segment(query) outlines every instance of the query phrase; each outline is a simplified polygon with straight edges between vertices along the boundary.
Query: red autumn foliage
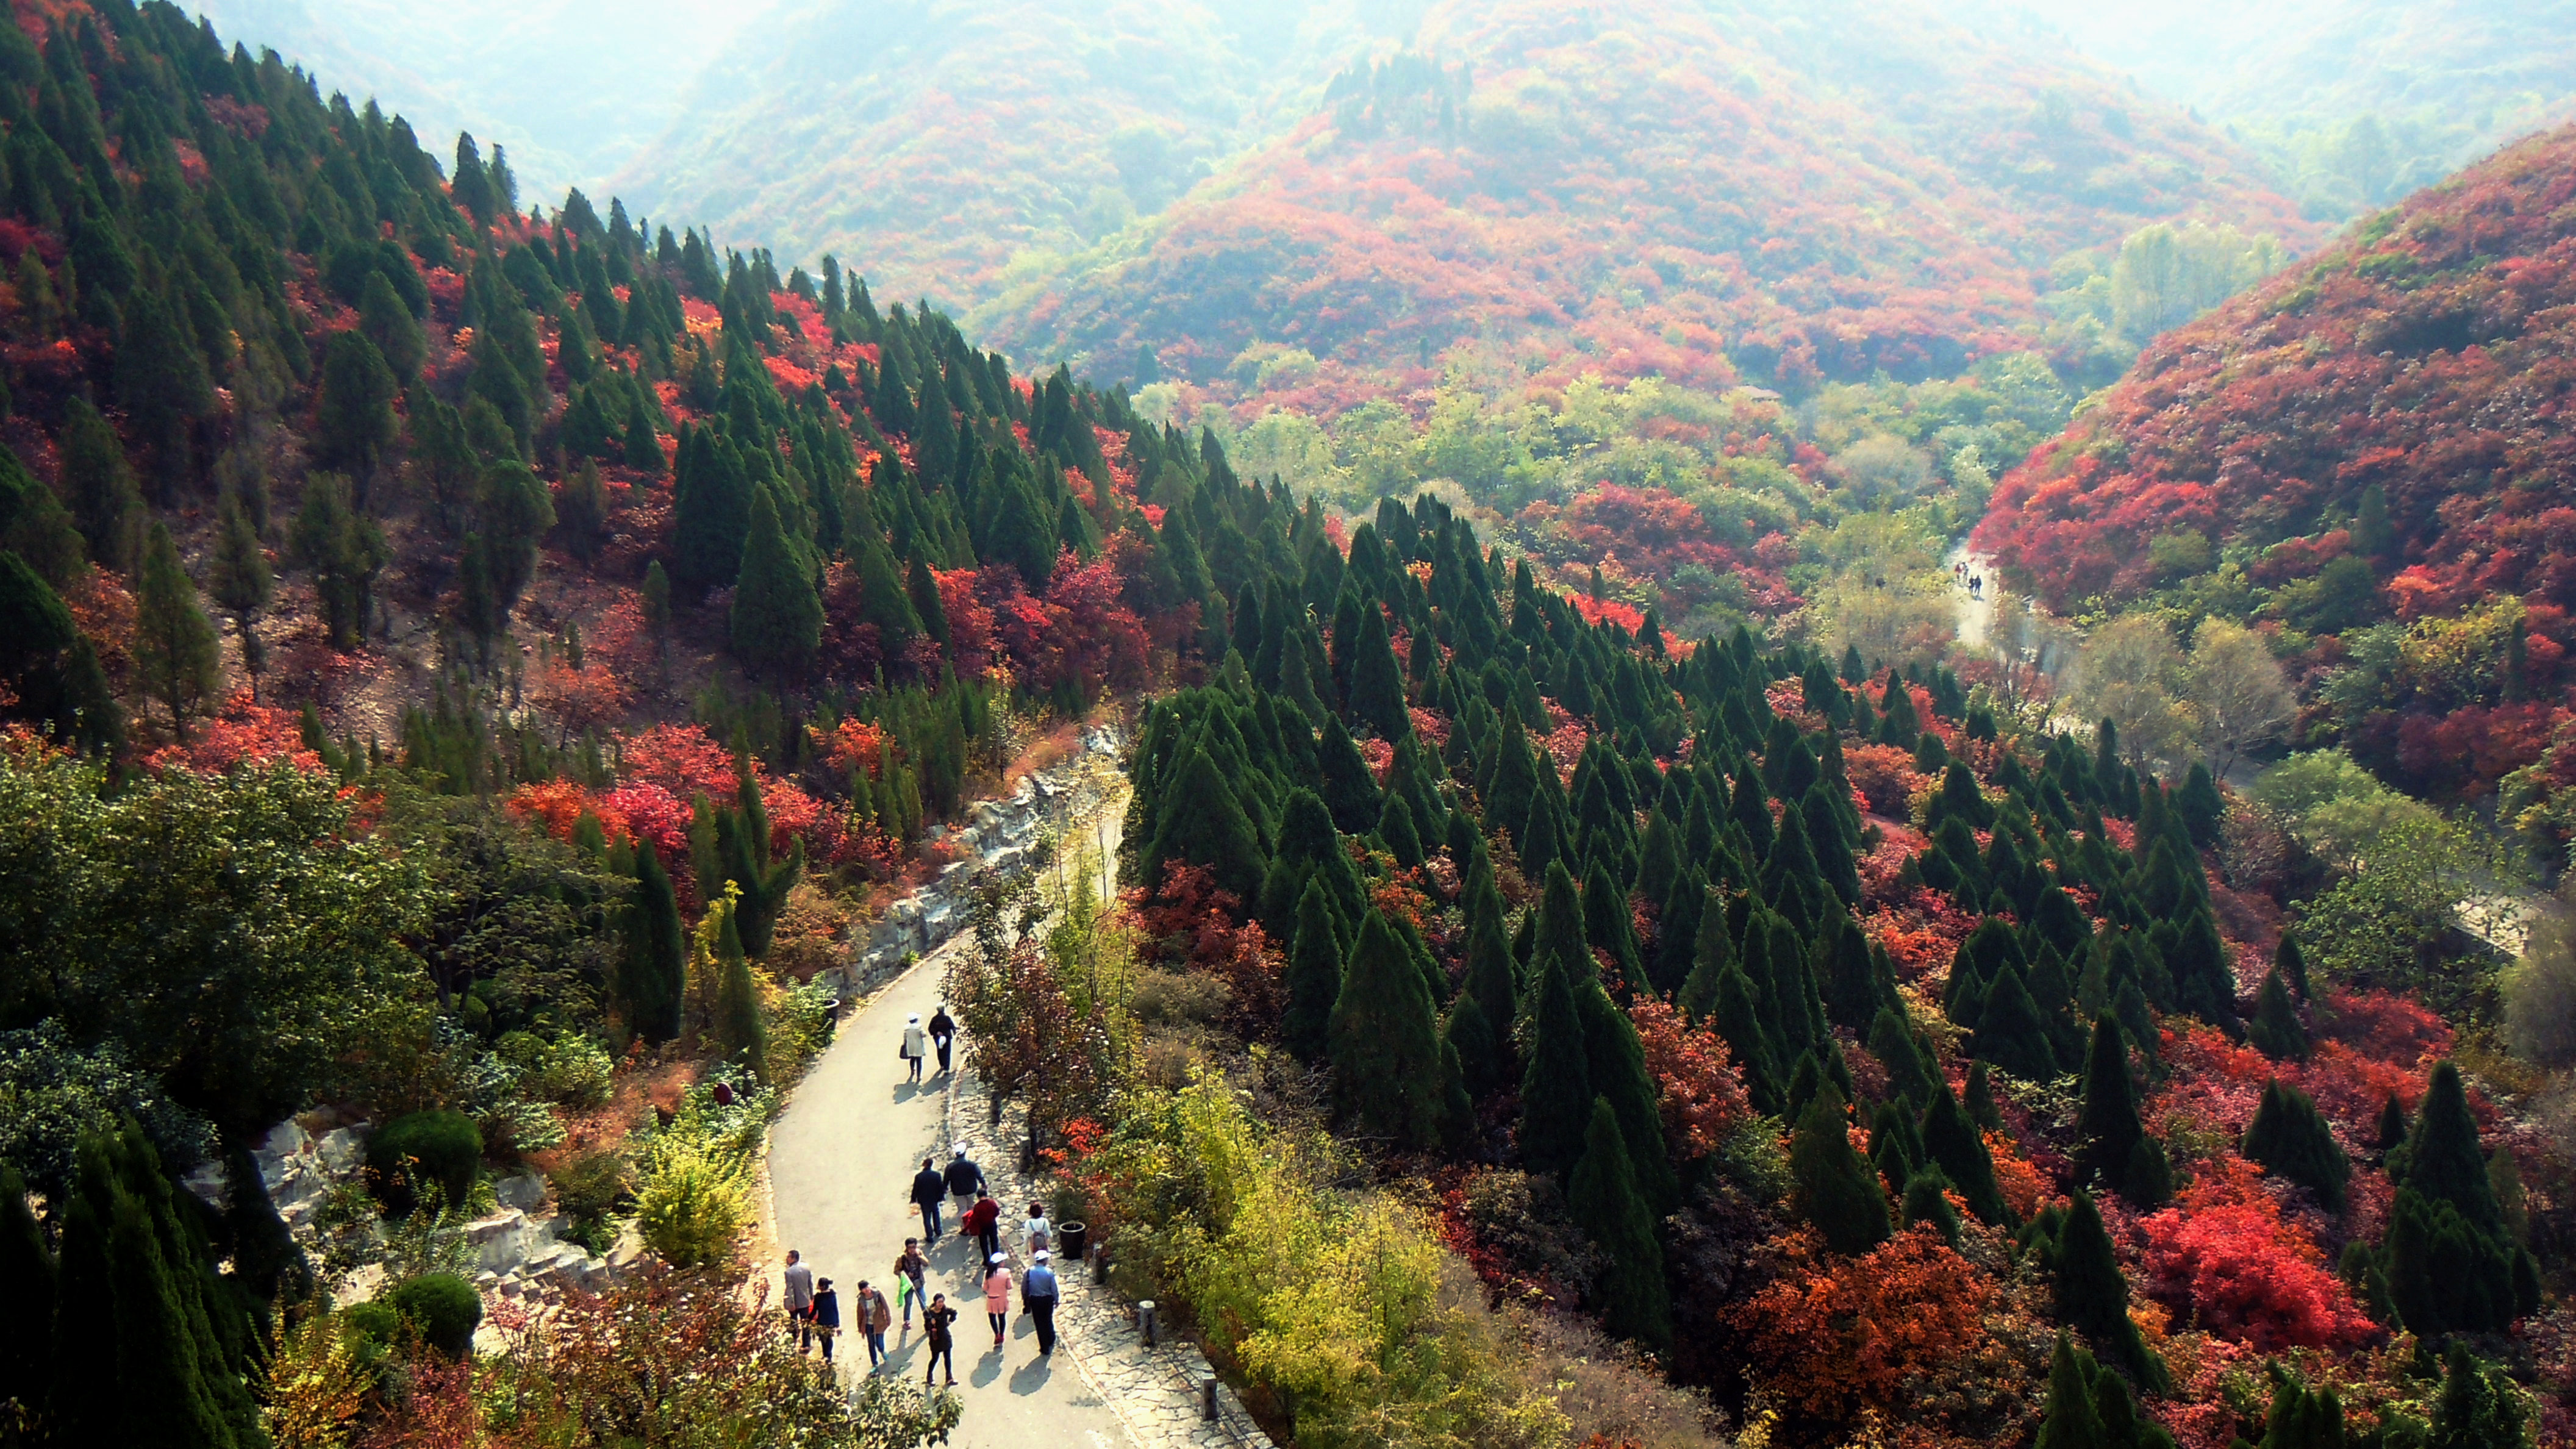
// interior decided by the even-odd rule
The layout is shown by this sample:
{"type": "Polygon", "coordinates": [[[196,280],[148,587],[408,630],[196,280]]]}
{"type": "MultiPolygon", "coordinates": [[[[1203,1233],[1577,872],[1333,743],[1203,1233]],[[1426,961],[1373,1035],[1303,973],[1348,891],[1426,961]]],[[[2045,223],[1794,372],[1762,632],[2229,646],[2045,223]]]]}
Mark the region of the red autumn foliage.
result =
{"type": "Polygon", "coordinates": [[[1122,906],[1175,968],[1205,974],[1225,983],[1231,993],[1230,1022],[1247,1038],[1264,1038],[1274,1033],[1285,1004],[1284,981],[1285,959],[1259,923],[1242,919],[1243,902],[1217,885],[1207,868],[1176,860],[1166,862],[1162,883],[1149,895],[1141,886],[1121,891],[1122,906]]]}
{"type": "Polygon", "coordinates": [[[1896,1403],[1909,1377],[1949,1364],[1969,1352],[1982,1337],[1981,1315],[1994,1290],[1991,1282],[1925,1223],[1902,1233],[1863,1256],[1839,1258],[1828,1255],[1814,1229],[1802,1227],[1783,1241],[1786,1259],[1779,1279],[1738,1306],[1730,1316],[1758,1380],[1785,1402],[1806,1413],[1840,1421],[1862,1407],[1896,1403]]]}
{"type": "Polygon", "coordinates": [[[2294,1347],[2347,1348],[2368,1340],[2378,1329],[2358,1308],[2345,1285],[2324,1266],[2324,1254],[2304,1232],[2283,1220],[2279,1204],[2268,1194],[2258,1168],[2231,1155],[2201,1165],[2177,1204],[2138,1221],[2147,1243],[2142,1259],[2147,1292],[2209,1330],[2269,1352],[2294,1347]]]}
{"type": "Polygon", "coordinates": [[[283,759],[302,770],[321,772],[326,766],[303,742],[298,715],[252,703],[246,690],[231,696],[214,717],[195,722],[188,743],[164,745],[144,758],[145,767],[156,772],[179,768],[210,774],[221,773],[241,764],[257,765],[283,759]]]}
{"type": "Polygon", "coordinates": [[[1658,1084],[1658,1106],[1672,1154],[1678,1160],[1694,1160],[1714,1151],[1733,1128],[1749,1118],[1752,1110],[1743,1083],[1732,1065],[1726,1045],[1709,1022],[1691,1027],[1676,1008],[1641,993],[1629,1009],[1639,1034],[1649,1070],[1658,1084]]]}

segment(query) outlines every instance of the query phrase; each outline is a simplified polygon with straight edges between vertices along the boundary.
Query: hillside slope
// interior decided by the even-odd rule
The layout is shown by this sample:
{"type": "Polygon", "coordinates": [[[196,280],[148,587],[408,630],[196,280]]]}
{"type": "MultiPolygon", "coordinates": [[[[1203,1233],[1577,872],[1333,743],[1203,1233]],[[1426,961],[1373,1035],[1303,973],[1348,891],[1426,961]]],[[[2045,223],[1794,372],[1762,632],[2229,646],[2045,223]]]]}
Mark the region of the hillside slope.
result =
{"type": "Polygon", "coordinates": [[[1975,539],[2014,577],[2059,609],[2088,609],[2157,595],[2192,610],[2269,621],[2281,652],[2299,657],[2339,701],[2322,721],[2408,783],[2443,790],[2479,787],[2538,758],[2571,675],[2562,662],[2576,635],[2576,445],[2566,426],[2564,395],[2576,363],[2576,127],[2529,140],[2369,221],[2348,242],[2156,343],[2109,396],[2002,482],[1975,539]],[[2372,626],[2393,622],[2412,645],[2385,667],[2349,655],[2372,626]],[[2437,723],[2489,708],[2512,711],[2519,724],[2477,715],[2478,761],[2437,723]],[[2449,658],[2445,620],[2466,631],[2449,658]]]}

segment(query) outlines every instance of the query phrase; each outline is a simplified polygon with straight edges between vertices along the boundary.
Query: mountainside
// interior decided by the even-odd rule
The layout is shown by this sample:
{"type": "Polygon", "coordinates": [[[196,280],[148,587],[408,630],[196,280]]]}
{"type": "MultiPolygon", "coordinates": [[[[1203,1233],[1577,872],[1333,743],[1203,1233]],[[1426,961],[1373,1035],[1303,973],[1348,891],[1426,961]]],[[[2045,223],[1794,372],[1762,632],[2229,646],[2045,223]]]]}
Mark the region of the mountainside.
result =
{"type": "Polygon", "coordinates": [[[1197,0],[1151,7],[1105,0],[1052,5],[996,0],[933,4],[917,0],[812,0],[780,8],[707,65],[688,95],[689,118],[627,168],[618,189],[646,211],[671,210],[706,219],[720,235],[803,255],[865,256],[883,294],[969,304],[994,294],[1015,257],[1069,252],[1161,208],[1243,148],[1277,133],[1303,107],[1282,108],[1287,98],[1318,88],[1337,56],[1367,44],[1374,28],[1409,7],[1370,0],[1197,0]]]}
{"type": "Polygon", "coordinates": [[[270,48],[343,89],[405,115],[427,136],[472,131],[487,145],[501,143],[534,194],[559,195],[567,186],[597,187],[679,121],[691,80],[709,57],[765,15],[761,0],[620,0],[612,9],[582,0],[450,0],[431,6],[388,0],[200,0],[188,8],[230,35],[270,48]]]}
{"type": "Polygon", "coordinates": [[[975,319],[1018,353],[1086,359],[1093,373],[1123,376],[1140,347],[1154,347],[1165,370],[1210,383],[1255,343],[1300,348],[1347,377],[1340,402],[1376,385],[1420,386],[1435,356],[1461,342],[1488,340],[1527,366],[1726,383],[1737,374],[1794,385],[1825,377],[1944,374],[2038,326],[2050,260],[2163,217],[2204,216],[2305,244],[2315,233],[2228,146],[2175,112],[2125,94],[2095,71],[2037,63],[1905,6],[1789,13],[1766,6],[1555,5],[1435,5],[1413,38],[1414,53],[1338,82],[1324,107],[1150,221],[1018,281],[975,319]]]}
{"type": "Polygon", "coordinates": [[[2128,71],[2153,94],[2187,105],[2254,147],[2315,216],[2334,218],[2393,201],[2514,138],[2566,118],[2576,105],[2576,5],[2566,0],[2284,0],[2258,5],[2201,0],[2151,4],[2103,4],[2080,0],[1937,0],[1965,23],[2001,31],[2039,23],[2031,42],[2045,47],[2063,37],[2100,62],[2128,71]]]}
{"type": "Polygon", "coordinates": [[[2274,627],[2277,651],[2303,659],[2331,707],[2311,724],[2338,731],[2395,777],[2433,793],[2480,788],[2540,757],[2575,676],[2563,662],[2576,641],[2576,451],[2563,408],[2576,350],[2576,127],[2529,140],[2369,221],[2346,243],[2156,342],[2117,388],[2000,483],[1976,543],[2054,607],[2077,611],[2149,596],[2274,627]],[[2480,736],[2473,763],[2460,730],[2480,736]]]}

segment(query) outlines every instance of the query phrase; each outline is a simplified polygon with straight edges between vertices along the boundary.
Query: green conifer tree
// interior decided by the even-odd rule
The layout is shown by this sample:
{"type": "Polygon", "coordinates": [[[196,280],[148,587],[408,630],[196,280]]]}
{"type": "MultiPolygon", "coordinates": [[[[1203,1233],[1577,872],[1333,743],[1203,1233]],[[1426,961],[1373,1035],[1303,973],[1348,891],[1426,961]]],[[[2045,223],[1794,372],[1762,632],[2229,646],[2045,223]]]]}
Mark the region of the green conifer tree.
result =
{"type": "Polygon", "coordinates": [[[1832,1083],[1822,1083],[1800,1116],[1791,1142],[1789,1162],[1796,1189],[1796,1209],[1818,1228],[1830,1251],[1857,1255],[1885,1241],[1890,1233],[1886,1195],[1876,1175],[1849,1144],[1846,1101],[1832,1083]]]}
{"type": "Polygon", "coordinates": [[[1932,1102],[1926,1106],[1920,1127],[1927,1155],[1959,1191],[1973,1213],[1987,1223],[2005,1228],[2015,1224],[1995,1179],[1991,1153],[1973,1121],[1945,1080],[1939,1082],[1932,1102]]]}
{"type": "Polygon", "coordinates": [[[1394,743],[1411,735],[1411,725],[1405,699],[1402,674],[1392,652],[1383,612],[1371,603],[1359,608],[1358,629],[1351,659],[1347,713],[1381,739],[1394,743]]]}
{"type": "Polygon", "coordinates": [[[343,471],[363,485],[400,432],[393,405],[401,393],[401,384],[375,345],[359,330],[335,333],[324,355],[315,437],[316,462],[322,467],[343,471]]]}
{"type": "Polygon", "coordinates": [[[1973,1048],[1980,1059],[2027,1081],[2045,1081],[2057,1076],[2057,1062],[2044,1019],[2025,986],[2021,970],[2006,961],[1993,978],[1979,1008],[1973,1048]]]}
{"type": "Polygon", "coordinates": [[[1321,878],[1310,876],[1296,908],[1286,978],[1288,1002],[1281,1024],[1281,1043],[1303,1061],[1320,1061],[1328,1045],[1331,1015],[1341,990],[1343,955],[1341,929],[1321,878]]]}
{"type": "Polygon", "coordinates": [[[1492,1034],[1486,1052],[1495,1065],[1498,1082],[1516,1079],[1511,1027],[1518,1015],[1519,983],[1502,912],[1504,903],[1489,866],[1471,869],[1466,895],[1467,939],[1463,994],[1478,1001],[1480,1018],[1492,1034]]]}
{"type": "Polygon", "coordinates": [[[2083,1334],[2101,1360],[2124,1371],[2143,1391],[2161,1394],[2168,1389],[2168,1374],[2163,1360],[2149,1351],[2129,1314],[2127,1288],[2104,1224],[2089,1194],[2079,1191],[2056,1240],[2055,1313],[2061,1322],[2083,1334]]]}
{"type": "Polygon", "coordinates": [[[718,990],[711,1033],[720,1049],[729,1056],[747,1059],[756,1071],[765,1070],[767,1039],[756,987],[733,905],[728,903],[716,907],[723,913],[717,944],[718,990]]]}
{"type": "Polygon", "coordinates": [[[1593,1294],[1611,1332],[1656,1350],[1669,1348],[1672,1331],[1671,1306],[1653,1217],[1635,1181],[1624,1136],[1609,1102],[1595,1101],[1586,1124],[1581,1155],[1574,1167],[1566,1201],[1572,1216],[1604,1256],[1607,1266],[1593,1294]]]}
{"type": "Polygon", "coordinates": [[[1551,870],[1537,916],[1530,1026],[1522,1086],[1522,1119],[1518,1143],[1529,1171],[1560,1176],[1570,1172],[1583,1149],[1584,1133],[1596,1100],[1577,989],[1595,988],[1589,972],[1574,959],[1581,948],[1579,906],[1570,876],[1559,866],[1551,870]]]}
{"type": "Polygon", "coordinates": [[[823,614],[811,574],[787,538],[768,492],[755,492],[750,507],[750,524],[739,568],[739,585],[729,618],[731,650],[753,673],[782,682],[800,681],[810,670],[819,650],[823,614]]]}
{"type": "Polygon", "coordinates": [[[2441,1391],[2435,1402],[2432,1429],[2427,1449],[2527,1449],[2534,1443],[2523,1395],[2504,1368],[2481,1361],[2464,1342],[2454,1339],[2446,1348],[2444,1359],[2445,1373],[2441,1391]]]}
{"type": "Polygon", "coordinates": [[[2255,1015],[2248,1026],[2248,1039],[2255,1048],[2275,1060],[2306,1060],[2310,1047],[2307,1032],[2297,1013],[2287,982],[2277,963],[2267,975],[2258,997],[2255,1015]]]}
{"type": "Polygon", "coordinates": [[[178,558],[168,527],[156,521],[149,532],[139,575],[131,653],[145,692],[165,706],[174,736],[184,744],[189,720],[220,690],[221,681],[220,653],[216,635],[178,558]]]}
{"type": "Polygon", "coordinates": [[[1382,912],[1372,911],[1363,923],[1347,964],[1328,1027],[1329,1047],[1341,1109],[1367,1134],[1388,1138],[1400,1148],[1428,1149],[1441,1140],[1443,1068],[1435,1007],[1419,968],[1382,912]]]}
{"type": "Polygon", "coordinates": [[[674,886],[651,840],[640,841],[636,853],[636,883],[624,924],[625,950],[617,981],[620,1010],[628,1030],[655,1044],[672,1039],[680,1033],[686,969],[687,947],[674,886]]]}
{"type": "Polygon", "coordinates": [[[2083,1102],[2079,1118],[2077,1164],[2080,1175],[2109,1192],[2125,1191],[2127,1169],[2146,1133],[2140,1119],[2123,1031],[2108,1013],[2096,1018],[2087,1056],[2083,1102]]]}
{"type": "Polygon", "coordinates": [[[1235,793],[1204,749],[1194,747],[1164,788],[1165,810],[1144,858],[1145,878],[1159,884],[1166,861],[1182,860],[1208,868],[1218,886],[1245,901],[1257,901],[1267,867],[1258,836],[1235,793]]]}
{"type": "Polygon", "coordinates": [[[2350,1163],[2311,1099],[2304,1092],[2275,1080],[2268,1083],[2241,1145],[2244,1155],[2267,1170],[2308,1188],[2329,1212],[2339,1214],[2345,1205],[2350,1163]]]}

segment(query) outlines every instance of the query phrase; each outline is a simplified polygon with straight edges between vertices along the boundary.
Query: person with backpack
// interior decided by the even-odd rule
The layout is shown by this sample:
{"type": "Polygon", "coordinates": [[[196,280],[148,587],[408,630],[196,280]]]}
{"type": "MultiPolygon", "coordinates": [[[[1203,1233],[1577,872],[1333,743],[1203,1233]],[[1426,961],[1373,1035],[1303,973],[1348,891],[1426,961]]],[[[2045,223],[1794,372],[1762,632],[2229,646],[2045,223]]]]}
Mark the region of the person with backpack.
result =
{"type": "Polygon", "coordinates": [[[1026,1250],[1033,1257],[1051,1250],[1053,1227],[1041,1203],[1031,1202],[1023,1228],[1026,1250]]]}
{"type": "Polygon", "coordinates": [[[928,1024],[928,1034],[937,1052],[939,1073],[945,1075],[951,1072],[951,1056],[954,1040],[958,1030],[957,1024],[946,1011],[945,1003],[940,1003],[928,1024]]]}
{"type": "Polygon", "coordinates": [[[1032,1264],[1023,1275],[1022,1286],[1023,1306],[1034,1321],[1040,1357],[1050,1357],[1056,1340],[1054,1316],[1059,1299],[1059,1284],[1051,1267],[1049,1252],[1042,1249],[1034,1252],[1032,1264]]]}
{"type": "Polygon", "coordinates": [[[960,1316],[957,1310],[948,1305],[944,1294],[935,1294],[924,1311],[924,1326],[930,1358],[925,1373],[925,1387],[930,1384],[945,1359],[947,1366],[946,1386],[955,1386],[952,1326],[960,1316]]]}
{"type": "Polygon", "coordinates": [[[831,1363],[833,1340],[840,1326],[838,1298],[831,1279],[821,1278],[814,1291],[807,1317],[814,1338],[819,1343],[821,1359],[827,1364],[831,1363]]]}
{"type": "Polygon", "coordinates": [[[926,1237],[935,1242],[943,1232],[942,1205],[946,1187],[945,1179],[930,1158],[924,1158],[921,1171],[913,1178],[910,1194],[911,1200],[919,1209],[926,1237]]]}

